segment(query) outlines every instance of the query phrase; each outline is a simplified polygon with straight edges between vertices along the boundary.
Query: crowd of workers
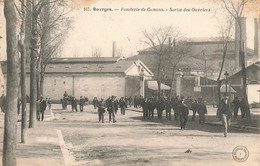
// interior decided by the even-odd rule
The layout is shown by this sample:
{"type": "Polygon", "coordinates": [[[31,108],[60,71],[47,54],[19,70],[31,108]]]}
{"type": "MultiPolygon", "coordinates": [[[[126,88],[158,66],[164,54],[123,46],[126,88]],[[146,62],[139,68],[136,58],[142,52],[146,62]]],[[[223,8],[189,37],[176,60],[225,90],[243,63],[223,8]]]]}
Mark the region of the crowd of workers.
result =
{"type": "MultiPolygon", "coordinates": [[[[173,112],[173,116],[175,121],[180,121],[180,126],[183,131],[186,127],[186,124],[188,120],[189,110],[193,111],[192,112],[191,121],[195,121],[195,115],[198,114],[199,116],[199,123],[204,125],[205,121],[207,112],[207,108],[202,98],[200,98],[193,100],[192,97],[167,97],[163,96],[161,97],[155,96],[145,97],[145,98],[141,96],[132,98],[133,97],[125,98],[123,97],[118,100],[115,96],[111,96],[105,100],[101,99],[99,100],[95,97],[92,102],[93,103],[94,109],[98,109],[98,116],[99,122],[104,123],[104,113],[107,111],[109,115],[109,122],[116,122],[115,114],[116,115],[119,108],[120,108],[121,115],[125,115],[125,111],[128,106],[136,108],[142,108],[143,118],[149,120],[154,119],[154,113],[156,109],[157,113],[157,119],[162,119],[164,110],[166,119],[171,120],[172,118],[172,110],[173,112]]],[[[232,102],[226,95],[221,101],[217,112],[220,119],[222,120],[224,128],[224,136],[228,135],[227,134],[227,127],[232,114],[234,114],[234,118],[238,118],[238,111],[240,107],[241,113],[241,117],[244,118],[246,117],[246,107],[245,100],[242,98],[240,101],[237,96],[232,102]]],[[[82,95],[78,101],[74,96],[69,96],[66,90],[61,101],[63,109],[67,109],[68,102],[72,107],[72,111],[78,112],[78,102],[80,112],[83,112],[84,106],[90,100],[82,95]]],[[[45,100],[41,96],[40,99],[36,101],[37,117],[38,120],[44,120],[44,112],[48,106],[50,111],[51,107],[51,101],[48,96],[45,100]]],[[[5,111],[5,97],[3,94],[0,98],[0,103],[2,113],[5,111]]],[[[20,113],[21,100],[18,99],[17,108],[18,106],[18,116],[20,113]]]]}

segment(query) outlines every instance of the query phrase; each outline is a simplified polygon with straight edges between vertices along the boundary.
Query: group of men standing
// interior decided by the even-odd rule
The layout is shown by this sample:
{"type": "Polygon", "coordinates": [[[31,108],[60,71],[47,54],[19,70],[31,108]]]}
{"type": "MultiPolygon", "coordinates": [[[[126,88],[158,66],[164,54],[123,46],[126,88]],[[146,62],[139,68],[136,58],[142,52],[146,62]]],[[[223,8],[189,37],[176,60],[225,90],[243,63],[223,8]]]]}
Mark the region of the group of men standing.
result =
{"type": "Polygon", "coordinates": [[[125,109],[127,108],[127,104],[125,98],[121,97],[119,101],[116,98],[116,96],[111,96],[107,100],[101,99],[99,102],[96,97],[95,99],[94,97],[93,104],[93,105],[95,109],[98,108],[99,123],[100,122],[104,123],[104,114],[107,108],[107,111],[109,115],[109,122],[113,121],[114,124],[116,121],[115,116],[117,113],[119,107],[120,107],[121,113],[121,115],[125,115],[125,109]]]}
{"type": "MultiPolygon", "coordinates": [[[[70,95],[65,91],[62,99],[61,100],[62,105],[62,109],[67,109],[67,105],[70,103],[71,104],[72,112],[78,112],[78,101],[75,97],[70,95]]],[[[79,108],[80,112],[83,112],[84,107],[88,101],[88,98],[84,96],[85,97],[81,96],[80,95],[79,104],[79,108]]]]}
{"type": "Polygon", "coordinates": [[[36,101],[36,106],[37,116],[37,120],[39,121],[43,121],[44,119],[44,113],[48,105],[50,111],[51,107],[51,102],[49,97],[48,97],[44,100],[45,99],[41,96],[39,100],[36,101]]]}
{"type": "Polygon", "coordinates": [[[160,97],[150,96],[152,97],[145,98],[141,98],[141,103],[139,98],[139,102],[143,111],[143,119],[149,119],[149,120],[154,118],[154,112],[155,108],[157,111],[157,117],[158,119],[162,119],[163,111],[165,110],[166,119],[171,120],[172,116],[172,109],[174,112],[174,119],[177,121],[181,120],[180,121],[180,126],[183,131],[186,127],[186,126],[188,119],[189,110],[193,110],[193,115],[192,119],[194,122],[195,118],[195,114],[198,113],[199,115],[199,121],[202,125],[205,121],[205,114],[207,114],[207,109],[202,99],[201,100],[200,98],[198,103],[197,100],[193,101],[191,97],[183,98],[185,97],[179,97],[177,96],[170,99],[169,97],[160,97]]]}

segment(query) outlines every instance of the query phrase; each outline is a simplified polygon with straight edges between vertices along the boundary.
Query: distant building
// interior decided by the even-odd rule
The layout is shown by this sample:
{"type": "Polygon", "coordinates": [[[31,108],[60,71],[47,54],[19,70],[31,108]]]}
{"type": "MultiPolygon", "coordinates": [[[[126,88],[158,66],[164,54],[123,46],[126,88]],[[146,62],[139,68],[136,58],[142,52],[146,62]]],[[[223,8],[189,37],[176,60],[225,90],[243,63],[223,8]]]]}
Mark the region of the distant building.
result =
{"type": "MultiPolygon", "coordinates": [[[[246,67],[247,81],[247,86],[248,100],[250,104],[254,102],[256,102],[260,103],[260,98],[258,92],[260,89],[260,61],[256,61],[256,62],[246,67]]],[[[231,82],[232,89],[233,87],[236,92],[235,96],[242,96],[242,80],[243,82],[242,75],[242,71],[240,70],[229,77],[229,81],[231,82]]]]}
{"type": "MultiPolygon", "coordinates": [[[[58,58],[52,59],[46,68],[45,74],[44,89],[43,96],[49,96],[53,100],[60,100],[66,90],[69,95],[75,96],[77,99],[81,96],[85,96],[92,100],[94,97],[103,98],[107,98],[112,95],[118,96],[116,98],[144,95],[144,81],[152,78],[153,74],[144,63],[139,60],[123,60],[119,58],[109,57],[90,57],[86,58],[58,58]]],[[[26,93],[29,94],[29,69],[27,69],[26,88],[26,93]]],[[[3,73],[6,79],[6,64],[3,62],[2,67],[3,73]]]]}

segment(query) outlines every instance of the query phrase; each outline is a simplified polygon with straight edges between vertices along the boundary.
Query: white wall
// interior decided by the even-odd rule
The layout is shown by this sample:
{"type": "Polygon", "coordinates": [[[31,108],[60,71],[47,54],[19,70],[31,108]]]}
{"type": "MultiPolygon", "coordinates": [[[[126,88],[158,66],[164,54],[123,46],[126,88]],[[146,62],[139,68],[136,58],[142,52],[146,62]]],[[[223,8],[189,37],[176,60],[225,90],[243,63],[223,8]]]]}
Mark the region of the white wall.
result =
{"type": "Polygon", "coordinates": [[[258,84],[254,85],[248,85],[247,88],[248,96],[248,100],[249,104],[253,104],[251,103],[255,102],[259,103],[260,101],[259,91],[258,93],[257,90],[260,90],[260,85],[258,84]]]}

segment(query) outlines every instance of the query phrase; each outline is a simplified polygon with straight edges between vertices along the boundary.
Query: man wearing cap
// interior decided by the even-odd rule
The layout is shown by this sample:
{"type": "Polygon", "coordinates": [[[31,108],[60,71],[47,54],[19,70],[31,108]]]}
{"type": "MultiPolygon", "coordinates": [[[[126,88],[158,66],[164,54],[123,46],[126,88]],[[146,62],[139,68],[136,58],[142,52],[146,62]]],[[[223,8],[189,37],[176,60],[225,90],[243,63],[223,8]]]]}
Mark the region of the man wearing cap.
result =
{"type": "Polygon", "coordinates": [[[97,105],[98,109],[99,123],[101,120],[103,124],[104,123],[104,119],[105,105],[104,101],[101,97],[101,99],[98,103],[97,105]]]}
{"type": "Polygon", "coordinates": [[[206,118],[205,114],[207,114],[207,109],[205,104],[202,98],[199,98],[199,101],[197,105],[197,109],[199,116],[199,124],[204,124],[205,122],[205,118],[206,118]]]}
{"type": "Polygon", "coordinates": [[[181,130],[187,129],[186,128],[186,124],[188,120],[188,116],[189,112],[188,108],[186,104],[184,104],[184,97],[180,97],[182,98],[180,99],[177,106],[179,111],[180,123],[181,130]]]}
{"type": "Polygon", "coordinates": [[[109,97],[109,100],[108,98],[106,102],[107,104],[107,109],[109,113],[109,122],[111,122],[112,117],[113,119],[113,123],[115,123],[116,122],[115,117],[115,107],[116,103],[115,100],[115,96],[111,96],[113,97],[109,97]]]}
{"type": "Polygon", "coordinates": [[[85,100],[82,95],[81,97],[80,95],[80,101],[79,102],[80,108],[80,112],[83,112],[84,104],[85,106],[85,100]]]}
{"type": "Polygon", "coordinates": [[[225,96],[224,99],[221,100],[220,107],[220,113],[223,125],[224,133],[224,137],[228,137],[227,136],[228,125],[230,124],[230,121],[229,121],[231,117],[231,106],[230,101],[228,96],[225,96]]]}

